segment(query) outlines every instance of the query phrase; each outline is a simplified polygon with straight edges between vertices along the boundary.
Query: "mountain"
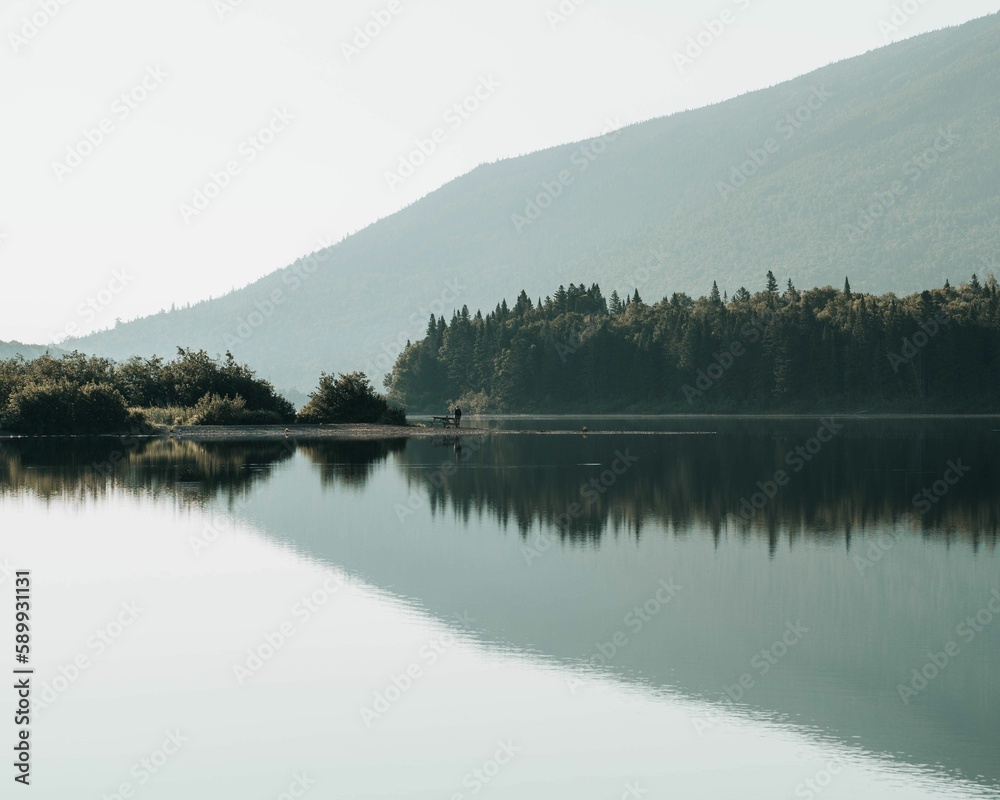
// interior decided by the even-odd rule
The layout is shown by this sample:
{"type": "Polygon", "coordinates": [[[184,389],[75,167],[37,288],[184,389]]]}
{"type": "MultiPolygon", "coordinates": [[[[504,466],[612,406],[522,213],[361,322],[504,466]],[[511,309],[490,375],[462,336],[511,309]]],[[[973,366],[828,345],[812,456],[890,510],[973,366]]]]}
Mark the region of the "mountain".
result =
{"type": "Polygon", "coordinates": [[[0,360],[5,360],[21,356],[28,360],[34,359],[43,355],[48,354],[56,358],[64,355],[66,351],[58,347],[53,346],[24,344],[17,341],[12,341],[8,342],[0,341],[0,360]]]}
{"type": "Polygon", "coordinates": [[[171,355],[178,345],[232,352],[282,388],[310,390],[322,371],[365,370],[377,385],[409,338],[422,338],[428,317],[463,307],[488,309],[524,289],[534,299],[561,283],[599,283],[606,293],[638,289],[648,303],[675,291],[706,295],[714,278],[723,292],[761,288],[767,269],[799,286],[840,285],[848,274],[856,291],[905,293],[996,271],[1000,240],[1000,16],[992,15],[958,27],[916,37],[716,105],[626,127],[598,138],[481,166],[390,217],[227,296],[118,326],[62,345],[119,359],[137,353],[171,355]]]}

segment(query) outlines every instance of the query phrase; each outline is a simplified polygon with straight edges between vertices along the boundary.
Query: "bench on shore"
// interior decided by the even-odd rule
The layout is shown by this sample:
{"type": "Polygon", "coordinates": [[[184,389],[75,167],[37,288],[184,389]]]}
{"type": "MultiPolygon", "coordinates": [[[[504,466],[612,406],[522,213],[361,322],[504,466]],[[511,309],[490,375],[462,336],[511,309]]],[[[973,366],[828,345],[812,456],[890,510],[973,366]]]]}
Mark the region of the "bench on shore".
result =
{"type": "Polygon", "coordinates": [[[454,427],[458,427],[458,423],[454,416],[432,416],[431,427],[438,422],[442,423],[443,427],[447,428],[450,425],[454,427]]]}

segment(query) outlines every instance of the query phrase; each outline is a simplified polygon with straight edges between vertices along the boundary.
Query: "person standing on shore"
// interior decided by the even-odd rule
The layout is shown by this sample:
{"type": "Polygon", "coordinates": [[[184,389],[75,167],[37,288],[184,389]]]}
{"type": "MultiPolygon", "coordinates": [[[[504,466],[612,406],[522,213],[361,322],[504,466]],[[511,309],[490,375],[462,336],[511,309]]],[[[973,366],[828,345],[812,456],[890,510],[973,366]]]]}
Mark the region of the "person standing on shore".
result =
{"type": "Polygon", "coordinates": [[[462,411],[460,407],[455,407],[454,413],[455,423],[456,427],[460,427],[461,418],[462,414],[462,411]]]}

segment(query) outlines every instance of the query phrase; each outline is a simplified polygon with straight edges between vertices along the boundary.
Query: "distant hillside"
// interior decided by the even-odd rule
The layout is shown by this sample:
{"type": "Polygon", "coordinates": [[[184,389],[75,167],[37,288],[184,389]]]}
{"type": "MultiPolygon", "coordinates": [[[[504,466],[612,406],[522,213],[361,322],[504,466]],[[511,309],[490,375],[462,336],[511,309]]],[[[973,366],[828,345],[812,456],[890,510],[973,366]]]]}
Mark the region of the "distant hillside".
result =
{"type": "Polygon", "coordinates": [[[473,312],[524,288],[534,300],[559,284],[598,282],[606,290],[639,291],[650,303],[672,292],[707,293],[714,278],[730,296],[741,286],[758,291],[768,269],[803,286],[841,285],[848,273],[856,291],[905,293],[994,272],[1000,241],[1000,16],[995,15],[958,27],[908,40],[724,103],[628,127],[616,135],[481,166],[402,211],[315,255],[221,298],[125,324],[63,345],[118,358],[134,354],[172,354],[178,344],[220,353],[228,349],[283,388],[312,389],[320,371],[366,370],[378,385],[408,338],[422,338],[428,316],[468,305],[473,312]]]}
{"type": "Polygon", "coordinates": [[[58,347],[53,346],[35,345],[24,344],[20,342],[14,341],[6,342],[0,341],[0,360],[4,360],[22,356],[27,360],[31,360],[47,353],[55,357],[60,357],[66,352],[58,347]]]}

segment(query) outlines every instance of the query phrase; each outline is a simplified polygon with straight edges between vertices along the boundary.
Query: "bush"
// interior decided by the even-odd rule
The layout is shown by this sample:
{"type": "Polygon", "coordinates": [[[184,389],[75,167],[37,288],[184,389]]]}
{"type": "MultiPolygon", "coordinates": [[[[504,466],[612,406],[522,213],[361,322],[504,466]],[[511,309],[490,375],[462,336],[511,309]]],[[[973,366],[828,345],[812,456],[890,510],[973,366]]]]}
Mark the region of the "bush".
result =
{"type": "Polygon", "coordinates": [[[160,407],[154,407],[135,408],[136,413],[141,413],[148,423],[161,426],[188,425],[194,409],[180,406],[160,407]]]}
{"type": "Polygon", "coordinates": [[[118,390],[107,384],[95,384],[91,383],[83,386],[77,393],[74,411],[74,424],[78,432],[104,433],[125,431],[129,429],[134,421],[124,398],[118,390]]]}
{"type": "Polygon", "coordinates": [[[158,358],[147,359],[135,358],[117,366],[115,372],[117,384],[132,406],[182,407],[191,409],[207,395],[241,397],[246,410],[272,412],[260,418],[278,422],[292,422],[295,417],[295,407],[277,393],[269,382],[257,377],[249,367],[237,363],[230,352],[222,361],[210,357],[204,350],[178,349],[177,357],[168,363],[158,358]]]}
{"type": "Polygon", "coordinates": [[[380,424],[396,426],[408,426],[405,409],[394,406],[389,406],[380,420],[380,424]]]}
{"type": "Polygon", "coordinates": [[[200,398],[192,409],[190,423],[196,425],[255,425],[280,424],[285,421],[284,417],[275,411],[254,409],[247,409],[245,400],[239,394],[233,398],[210,393],[200,398]]]}
{"type": "Polygon", "coordinates": [[[4,426],[15,432],[29,434],[86,434],[127,432],[131,428],[142,423],[142,417],[130,412],[122,395],[110,385],[90,383],[77,387],[64,380],[40,383],[30,383],[11,395],[5,414],[4,426]]]}
{"type": "Polygon", "coordinates": [[[386,399],[375,391],[365,373],[355,372],[342,374],[338,377],[324,373],[321,376],[318,389],[311,395],[309,401],[299,414],[299,421],[305,423],[330,423],[334,424],[361,423],[406,424],[405,413],[401,408],[389,408],[386,399]]]}

